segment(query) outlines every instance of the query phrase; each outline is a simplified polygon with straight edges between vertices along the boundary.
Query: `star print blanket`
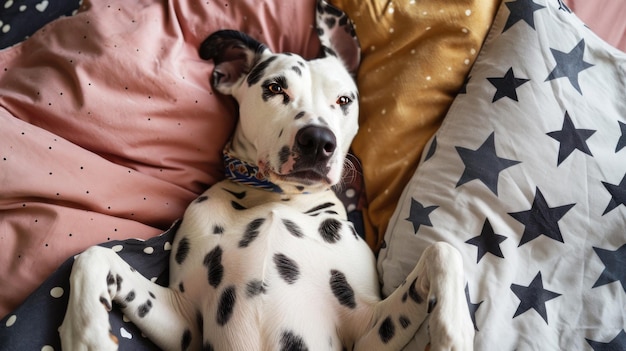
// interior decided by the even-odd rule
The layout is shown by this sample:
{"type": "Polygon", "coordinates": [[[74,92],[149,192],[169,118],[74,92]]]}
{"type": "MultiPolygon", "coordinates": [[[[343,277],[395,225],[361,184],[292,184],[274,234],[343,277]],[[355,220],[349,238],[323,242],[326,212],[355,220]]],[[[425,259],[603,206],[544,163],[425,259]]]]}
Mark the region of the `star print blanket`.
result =
{"type": "MultiPolygon", "coordinates": [[[[405,190],[387,231],[378,262],[385,293],[390,293],[408,274],[427,245],[437,241],[447,241],[459,249],[463,256],[467,278],[466,294],[476,331],[475,348],[479,350],[626,350],[626,135],[626,55],[606,44],[589,30],[560,0],[515,0],[502,3],[492,28],[462,91],[454,102],[440,129],[431,140],[416,172],[405,190]]],[[[427,328],[423,328],[407,349],[424,350],[427,328]]]]}

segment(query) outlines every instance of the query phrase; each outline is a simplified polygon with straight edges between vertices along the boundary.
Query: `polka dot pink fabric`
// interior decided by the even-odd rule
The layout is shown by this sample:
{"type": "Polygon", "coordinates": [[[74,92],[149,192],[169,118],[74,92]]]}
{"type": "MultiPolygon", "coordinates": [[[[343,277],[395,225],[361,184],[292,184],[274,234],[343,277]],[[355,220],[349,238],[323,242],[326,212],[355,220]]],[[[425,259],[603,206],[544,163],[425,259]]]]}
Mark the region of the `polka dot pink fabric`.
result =
{"type": "Polygon", "coordinates": [[[226,28],[244,30],[276,51],[297,52],[308,58],[316,56],[320,45],[313,29],[315,2],[311,0],[292,2],[265,0],[210,1],[104,0],[84,3],[77,15],[56,20],[21,44],[0,52],[0,288],[0,318],[22,302],[64,259],[97,243],[134,237],[144,239],[159,234],[181,215],[188,203],[208,186],[223,177],[221,151],[234,126],[235,111],[233,102],[212,92],[208,79],[213,65],[198,58],[197,49],[201,41],[213,31],[226,28]]]}

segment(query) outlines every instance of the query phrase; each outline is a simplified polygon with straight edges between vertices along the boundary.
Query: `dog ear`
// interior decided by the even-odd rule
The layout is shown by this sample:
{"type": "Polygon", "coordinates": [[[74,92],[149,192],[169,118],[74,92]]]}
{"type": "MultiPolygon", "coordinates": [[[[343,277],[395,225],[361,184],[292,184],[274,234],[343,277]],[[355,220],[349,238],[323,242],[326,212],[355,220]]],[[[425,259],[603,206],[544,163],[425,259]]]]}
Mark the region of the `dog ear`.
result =
{"type": "Polygon", "coordinates": [[[334,56],[339,58],[351,74],[355,77],[360,61],[360,47],[352,21],[348,17],[343,11],[331,5],[326,0],[318,0],[316,11],[316,20],[317,32],[322,46],[321,47],[320,57],[334,56]]]}
{"type": "Polygon", "coordinates": [[[264,52],[269,50],[266,46],[245,34],[241,32],[233,30],[222,30],[213,33],[201,43],[199,54],[202,59],[209,60],[213,60],[215,65],[212,76],[211,82],[214,88],[223,94],[232,95],[232,89],[251,69],[257,63],[264,52]]]}

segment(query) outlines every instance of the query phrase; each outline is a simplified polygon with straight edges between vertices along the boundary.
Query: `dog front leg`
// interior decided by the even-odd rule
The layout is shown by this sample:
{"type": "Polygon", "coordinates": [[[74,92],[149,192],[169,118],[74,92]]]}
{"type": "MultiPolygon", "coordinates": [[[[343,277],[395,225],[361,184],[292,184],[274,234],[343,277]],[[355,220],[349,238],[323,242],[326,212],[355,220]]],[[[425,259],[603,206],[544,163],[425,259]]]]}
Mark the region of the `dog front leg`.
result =
{"type": "Polygon", "coordinates": [[[430,314],[429,327],[431,351],[450,350],[473,350],[474,331],[464,293],[464,279],[462,259],[458,251],[447,243],[435,243],[426,249],[417,264],[404,283],[385,299],[375,304],[372,310],[372,327],[355,345],[355,350],[399,351],[412,339],[418,329],[430,314]]]}
{"type": "Polygon", "coordinates": [[[111,333],[108,314],[114,301],[120,306],[127,317],[140,328],[143,334],[147,336],[161,348],[166,350],[201,349],[201,333],[198,326],[195,309],[175,291],[158,285],[145,278],[131,267],[110,249],[96,246],[88,249],[76,258],[70,278],[70,290],[68,306],[64,320],[59,329],[63,350],[118,350],[118,339],[111,333]]]}

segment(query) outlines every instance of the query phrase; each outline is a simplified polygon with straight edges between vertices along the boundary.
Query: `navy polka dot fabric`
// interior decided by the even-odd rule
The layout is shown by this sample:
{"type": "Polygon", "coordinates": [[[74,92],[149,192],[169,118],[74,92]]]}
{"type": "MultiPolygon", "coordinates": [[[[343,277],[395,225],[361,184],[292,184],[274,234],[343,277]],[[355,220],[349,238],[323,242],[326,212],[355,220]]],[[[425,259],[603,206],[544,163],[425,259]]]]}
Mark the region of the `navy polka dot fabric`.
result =
{"type": "MultiPolygon", "coordinates": [[[[28,298],[27,302],[0,320],[0,350],[44,350],[48,351],[61,350],[60,338],[57,329],[62,324],[69,295],[69,278],[74,258],[70,258],[28,298]]],[[[163,286],[167,286],[169,279],[169,258],[176,225],[173,225],[171,229],[159,236],[145,241],[133,239],[122,241],[113,241],[100,245],[112,249],[139,272],[146,277],[163,286]]],[[[119,307],[115,306],[109,316],[113,334],[118,338],[120,349],[125,350],[159,350],[150,340],[144,337],[136,326],[124,317],[119,307]]]]}
{"type": "Polygon", "coordinates": [[[70,16],[76,13],[82,3],[82,0],[25,0],[23,1],[11,0],[0,1],[0,49],[6,48],[21,42],[51,21],[62,16],[70,16]]]}

